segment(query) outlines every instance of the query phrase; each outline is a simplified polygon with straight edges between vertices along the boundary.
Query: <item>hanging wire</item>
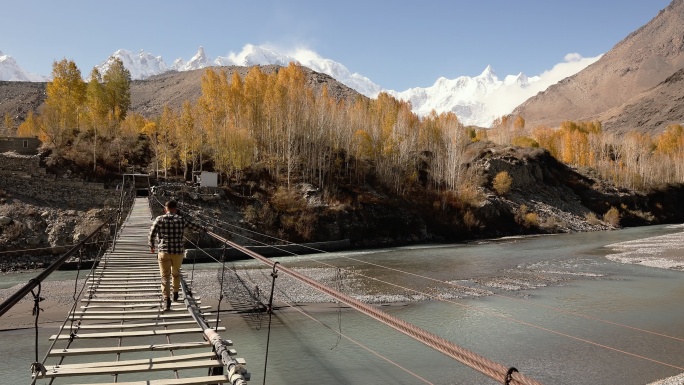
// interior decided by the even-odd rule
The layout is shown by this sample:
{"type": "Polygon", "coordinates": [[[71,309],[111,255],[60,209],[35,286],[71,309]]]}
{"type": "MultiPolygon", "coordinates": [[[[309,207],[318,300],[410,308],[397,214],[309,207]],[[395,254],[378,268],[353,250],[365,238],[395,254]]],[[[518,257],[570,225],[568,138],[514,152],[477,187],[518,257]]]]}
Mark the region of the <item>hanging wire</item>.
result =
{"type": "Polygon", "coordinates": [[[271,326],[272,317],[273,313],[273,299],[276,279],[278,276],[276,267],[279,262],[275,262],[273,265],[271,274],[272,280],[271,290],[270,295],[269,302],[267,310],[269,315],[268,327],[266,347],[265,356],[264,366],[263,383],[265,385],[266,381],[267,368],[269,348],[270,344],[271,326]]]}
{"type": "MultiPolygon", "coordinates": [[[[337,340],[334,346],[330,350],[335,349],[339,344],[341,340],[342,336],[342,305],[339,300],[335,300],[338,305],[337,313],[338,325],[339,331],[337,340]]],[[[335,290],[342,292],[341,272],[341,268],[337,268],[334,281],[335,283],[335,290]]]]}
{"type": "MultiPolygon", "coordinates": [[[[82,285],[78,294],[77,298],[81,298],[90,278],[94,276],[95,270],[104,255],[103,250],[104,247],[109,244],[109,240],[114,235],[108,230],[104,239],[101,243],[100,248],[97,254],[89,272],[82,285]]],[[[60,327],[57,333],[59,337],[65,329],[67,323],[71,317],[70,337],[64,349],[68,349],[73,341],[73,326],[75,311],[79,301],[74,301],[71,308],[68,313],[68,315],[60,327]]],[[[44,368],[44,365],[47,360],[50,353],[59,340],[58,338],[55,338],[46,353],[40,365],[44,368]]],[[[35,385],[38,376],[34,376],[30,385],[35,385]]],[[[61,365],[61,364],[66,356],[62,356],[56,365],[61,365]]],[[[76,328],[78,329],[82,321],[78,320],[76,328]]],[[[49,383],[51,384],[54,382],[55,378],[51,378],[49,383]]]]}
{"type": "Polygon", "coordinates": [[[224,289],[225,267],[225,255],[226,247],[224,244],[222,248],[221,263],[222,267],[221,270],[220,289],[219,293],[219,298],[216,315],[216,321],[215,325],[217,329],[219,325],[219,317],[221,309],[221,303],[224,297],[224,289]]]}
{"type": "MultiPolygon", "coordinates": [[[[378,264],[343,255],[338,257],[345,259],[377,267],[448,285],[458,288],[469,290],[477,291],[486,295],[491,295],[543,308],[570,315],[633,330],[666,338],[684,342],[684,338],[674,336],[628,325],[611,321],[569,310],[545,305],[528,300],[505,295],[487,290],[469,286],[461,285],[451,282],[437,279],[406,271],[378,264]]],[[[233,227],[267,238],[280,241],[290,245],[297,245],[312,251],[323,253],[328,252],[306,245],[294,243],[248,229],[222,221],[218,221],[224,224],[233,227]]],[[[253,239],[227,229],[216,226],[217,228],[232,234],[237,235],[255,242],[261,243],[253,239]]],[[[287,250],[273,246],[276,249],[288,254],[295,256],[302,256],[287,250]]],[[[321,263],[310,258],[309,260],[319,263],[321,263]]]]}
{"type": "MultiPolygon", "coordinates": [[[[35,330],[35,360],[31,368],[34,375],[38,372],[45,375],[46,370],[42,363],[38,361],[39,351],[38,343],[39,339],[39,329],[38,327],[39,315],[42,310],[40,307],[40,302],[44,300],[44,298],[40,296],[42,288],[42,284],[39,280],[35,292],[32,288],[31,293],[34,299],[34,306],[31,314],[35,316],[34,328],[35,330]]],[[[35,282],[37,280],[33,279],[31,280],[35,282]]]]}

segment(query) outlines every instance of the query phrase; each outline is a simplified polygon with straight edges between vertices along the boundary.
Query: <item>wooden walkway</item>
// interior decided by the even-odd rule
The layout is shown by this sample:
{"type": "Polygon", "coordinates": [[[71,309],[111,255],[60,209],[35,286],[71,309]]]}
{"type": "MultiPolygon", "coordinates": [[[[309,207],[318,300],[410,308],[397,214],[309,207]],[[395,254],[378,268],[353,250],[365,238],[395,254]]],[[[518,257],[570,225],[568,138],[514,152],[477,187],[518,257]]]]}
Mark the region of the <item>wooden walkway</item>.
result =
{"type": "MultiPolygon", "coordinates": [[[[174,302],[170,311],[163,311],[159,273],[156,255],[149,252],[147,237],[151,222],[151,215],[146,198],[136,198],[131,213],[120,230],[115,247],[107,252],[87,282],[80,308],[68,315],[67,327],[59,334],[51,336],[50,340],[57,340],[45,365],[46,372],[37,376],[36,384],[47,383],[62,384],[86,383],[138,385],[146,384],[206,384],[235,383],[235,374],[208,375],[223,372],[215,369],[225,367],[213,351],[214,345],[206,340],[205,335],[192,313],[193,308],[202,317],[210,315],[208,306],[201,306],[198,298],[188,298],[183,302],[174,302]]],[[[235,350],[227,349],[228,355],[235,355],[235,350]]],[[[244,365],[244,359],[235,359],[239,364],[244,365]]],[[[223,345],[232,345],[230,341],[223,340],[223,345]]],[[[220,332],[225,329],[221,327],[215,331],[220,332]]]]}

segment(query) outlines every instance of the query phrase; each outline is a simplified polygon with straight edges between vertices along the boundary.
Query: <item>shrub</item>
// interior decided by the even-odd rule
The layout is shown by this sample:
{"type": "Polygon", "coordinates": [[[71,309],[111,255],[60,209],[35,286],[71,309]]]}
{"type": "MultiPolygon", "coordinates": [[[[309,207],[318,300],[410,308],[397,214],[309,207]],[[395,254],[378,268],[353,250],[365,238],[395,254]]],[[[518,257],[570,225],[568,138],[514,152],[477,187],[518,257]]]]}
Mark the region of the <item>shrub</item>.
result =
{"type": "Polygon", "coordinates": [[[525,214],[524,219],[525,226],[530,227],[534,226],[538,227],[539,223],[539,219],[538,214],[533,212],[528,212],[530,213],[525,214]]]}
{"type": "Polygon", "coordinates": [[[533,139],[532,138],[520,136],[521,137],[516,137],[512,139],[511,143],[512,145],[520,147],[537,148],[539,147],[539,143],[533,139]]]}
{"type": "Polygon", "coordinates": [[[500,195],[506,195],[510,190],[513,181],[510,175],[505,171],[503,171],[498,173],[495,177],[493,181],[493,189],[500,195]]]}
{"type": "Polygon", "coordinates": [[[611,207],[603,216],[603,220],[609,224],[614,227],[619,227],[620,225],[620,214],[617,208],[611,206],[611,207]]]}
{"type": "Polygon", "coordinates": [[[468,210],[463,216],[463,221],[466,227],[470,229],[476,228],[480,226],[480,221],[478,220],[477,219],[472,211],[468,210]]]}
{"type": "Polygon", "coordinates": [[[585,219],[588,224],[592,225],[596,225],[600,224],[600,220],[599,220],[594,212],[587,212],[589,213],[585,214],[585,219]]]}

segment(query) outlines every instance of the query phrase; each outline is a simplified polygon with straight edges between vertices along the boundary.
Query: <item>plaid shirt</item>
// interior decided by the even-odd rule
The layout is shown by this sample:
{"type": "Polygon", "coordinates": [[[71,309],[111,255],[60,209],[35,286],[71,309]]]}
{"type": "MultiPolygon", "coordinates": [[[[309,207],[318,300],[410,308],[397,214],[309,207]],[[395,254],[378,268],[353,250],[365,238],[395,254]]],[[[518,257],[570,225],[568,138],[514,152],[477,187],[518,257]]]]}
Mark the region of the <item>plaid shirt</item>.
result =
{"type": "Polygon", "coordinates": [[[184,250],[184,242],[183,233],[185,228],[189,227],[198,231],[204,230],[204,228],[194,223],[187,220],[178,214],[167,213],[157,217],[151,226],[148,238],[148,242],[151,249],[155,248],[157,252],[173,254],[182,254],[184,250]],[[157,241],[157,245],[155,247],[155,237],[157,241]]]}

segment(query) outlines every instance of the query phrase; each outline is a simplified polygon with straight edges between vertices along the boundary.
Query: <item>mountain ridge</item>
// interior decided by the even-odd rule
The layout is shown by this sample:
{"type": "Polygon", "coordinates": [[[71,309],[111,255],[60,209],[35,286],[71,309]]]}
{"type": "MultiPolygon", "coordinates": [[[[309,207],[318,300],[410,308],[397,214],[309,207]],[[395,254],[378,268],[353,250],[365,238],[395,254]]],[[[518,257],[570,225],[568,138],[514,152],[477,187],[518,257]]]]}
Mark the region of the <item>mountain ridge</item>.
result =
{"type": "MultiPolygon", "coordinates": [[[[490,64],[480,75],[474,77],[462,76],[452,79],[440,76],[431,87],[416,87],[400,92],[385,89],[368,78],[358,73],[354,73],[342,64],[320,56],[315,52],[305,49],[298,49],[291,52],[281,53],[266,47],[248,44],[238,53],[230,52],[225,56],[219,56],[212,61],[201,46],[192,58],[187,62],[181,58],[176,59],[171,66],[167,65],[162,57],[153,55],[142,50],[135,52],[123,49],[117,50],[106,60],[96,66],[100,73],[105,73],[114,58],[119,58],[131,73],[132,79],[141,80],[170,71],[190,71],[215,66],[287,65],[291,62],[297,62],[310,69],[331,76],[343,84],[370,98],[375,98],[381,92],[386,92],[398,98],[411,102],[415,113],[421,116],[428,115],[434,109],[437,113],[454,112],[464,124],[488,127],[496,117],[512,112],[513,108],[537,92],[565,77],[566,71],[547,70],[548,75],[545,80],[540,76],[528,77],[521,72],[516,75],[507,75],[503,80],[499,80],[490,64]],[[481,84],[473,87],[472,84],[481,84]]],[[[578,65],[578,69],[570,69],[570,74],[578,71],[584,65],[575,60],[574,65],[578,65]]],[[[30,81],[26,77],[13,80],[30,81]]],[[[566,57],[566,64],[570,62],[566,57]]]]}

